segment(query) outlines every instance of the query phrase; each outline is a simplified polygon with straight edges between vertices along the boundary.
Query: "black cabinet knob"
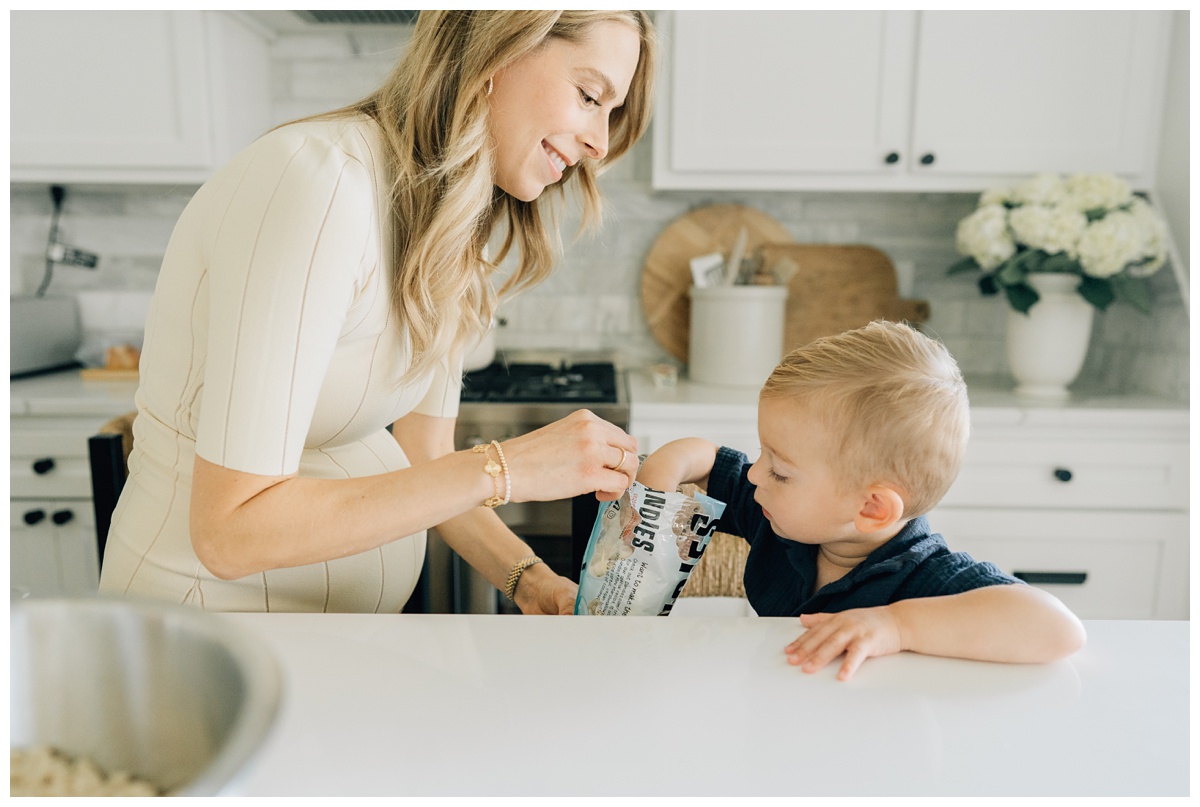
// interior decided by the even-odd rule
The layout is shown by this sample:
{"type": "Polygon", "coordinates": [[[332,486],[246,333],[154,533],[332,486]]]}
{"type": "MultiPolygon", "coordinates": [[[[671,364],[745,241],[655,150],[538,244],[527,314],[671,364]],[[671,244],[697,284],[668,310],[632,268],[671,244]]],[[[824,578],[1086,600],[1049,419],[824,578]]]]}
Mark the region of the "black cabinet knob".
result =
{"type": "Polygon", "coordinates": [[[1055,478],[1062,482],[1069,482],[1074,477],[1070,470],[1063,468],[1059,468],[1054,471],[1055,478]]]}
{"type": "Polygon", "coordinates": [[[42,458],[32,462],[32,468],[35,473],[42,476],[55,468],[55,462],[53,458],[42,458]]]}
{"type": "Polygon", "coordinates": [[[924,165],[930,165],[935,162],[935,158],[934,154],[930,153],[925,153],[920,159],[920,163],[924,165]]]}
{"type": "Polygon", "coordinates": [[[900,158],[900,155],[894,151],[887,154],[884,159],[885,163],[890,164],[894,164],[898,162],[900,158]]]}
{"type": "Polygon", "coordinates": [[[44,519],[46,515],[44,511],[40,509],[28,511],[23,514],[23,521],[28,525],[35,525],[44,519]]]}
{"type": "Polygon", "coordinates": [[[51,517],[52,521],[57,525],[62,525],[68,523],[75,517],[71,510],[60,510],[53,513],[51,517]]]}

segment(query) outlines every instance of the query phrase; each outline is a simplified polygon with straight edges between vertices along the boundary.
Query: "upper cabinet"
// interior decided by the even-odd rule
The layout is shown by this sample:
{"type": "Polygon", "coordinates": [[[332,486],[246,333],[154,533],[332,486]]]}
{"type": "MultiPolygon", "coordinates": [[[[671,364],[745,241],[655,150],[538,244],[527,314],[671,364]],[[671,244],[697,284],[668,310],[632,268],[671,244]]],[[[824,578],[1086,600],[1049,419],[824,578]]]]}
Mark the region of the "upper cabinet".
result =
{"type": "Polygon", "coordinates": [[[657,15],[667,46],[653,134],[653,185],[659,189],[864,190],[980,190],[995,183],[1039,172],[1115,172],[1142,188],[1151,186],[1159,132],[1171,14],[1167,12],[1018,12],[810,11],[734,12],[676,11],[657,15]]]}
{"type": "Polygon", "coordinates": [[[241,17],[220,11],[14,11],[10,16],[11,77],[10,124],[11,180],[15,182],[60,183],[202,183],[214,169],[268,128],[270,121],[269,49],[265,36],[241,17]]]}

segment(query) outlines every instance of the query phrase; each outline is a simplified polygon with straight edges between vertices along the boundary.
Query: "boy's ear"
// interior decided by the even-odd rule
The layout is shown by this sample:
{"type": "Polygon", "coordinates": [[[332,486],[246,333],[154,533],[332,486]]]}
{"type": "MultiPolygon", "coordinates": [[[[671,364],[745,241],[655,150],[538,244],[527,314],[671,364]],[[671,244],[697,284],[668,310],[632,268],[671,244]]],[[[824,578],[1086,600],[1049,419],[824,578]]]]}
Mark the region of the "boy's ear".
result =
{"type": "Polygon", "coordinates": [[[855,526],[860,532],[871,533],[885,530],[902,520],[905,508],[903,499],[899,492],[892,488],[881,484],[875,484],[868,488],[859,512],[855,518],[855,526]]]}

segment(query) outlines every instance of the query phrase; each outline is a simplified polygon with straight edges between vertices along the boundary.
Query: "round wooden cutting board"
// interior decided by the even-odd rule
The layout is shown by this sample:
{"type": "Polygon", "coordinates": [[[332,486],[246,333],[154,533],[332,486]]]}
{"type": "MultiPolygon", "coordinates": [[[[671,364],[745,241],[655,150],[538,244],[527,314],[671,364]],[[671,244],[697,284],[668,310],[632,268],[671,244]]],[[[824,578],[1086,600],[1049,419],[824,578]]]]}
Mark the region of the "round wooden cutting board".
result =
{"type": "Polygon", "coordinates": [[[672,222],[655,241],[645,261],[641,282],[642,310],[653,336],[668,353],[686,364],[688,357],[690,304],[688,291],[692,283],[690,259],[717,251],[727,258],[744,226],[747,233],[745,256],[749,256],[757,247],[765,243],[787,243],[793,240],[785,227],[766,213],[746,206],[731,204],[720,204],[694,209],[672,222]]]}

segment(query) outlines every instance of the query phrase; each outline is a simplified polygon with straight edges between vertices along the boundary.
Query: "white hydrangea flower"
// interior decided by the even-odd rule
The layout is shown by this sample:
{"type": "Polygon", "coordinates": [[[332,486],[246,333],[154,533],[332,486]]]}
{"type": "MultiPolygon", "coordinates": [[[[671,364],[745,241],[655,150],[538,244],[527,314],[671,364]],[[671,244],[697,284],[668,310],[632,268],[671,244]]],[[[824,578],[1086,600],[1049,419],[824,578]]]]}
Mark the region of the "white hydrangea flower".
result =
{"type": "Polygon", "coordinates": [[[1009,211],[1008,223],[1017,242],[1033,249],[1040,249],[1049,254],[1065,253],[1075,258],[1079,240],[1087,226],[1087,217],[1080,211],[1040,205],[1026,205],[1009,211]]]}
{"type": "Polygon", "coordinates": [[[1008,230],[1006,210],[1002,205],[987,205],[978,208],[971,214],[959,222],[956,231],[956,242],[959,252],[974,258],[984,271],[990,271],[1014,254],[1016,246],[1008,230]]]}
{"type": "Polygon", "coordinates": [[[1135,220],[1142,233],[1143,239],[1143,253],[1141,258],[1150,258],[1149,262],[1128,268],[1132,277],[1147,277],[1158,271],[1165,264],[1166,254],[1167,233],[1165,224],[1156,211],[1142,198],[1134,197],[1128,212],[1135,220]]]}
{"type": "Polygon", "coordinates": [[[1063,205],[1077,210],[1084,211],[1100,208],[1110,210],[1126,205],[1131,201],[1132,195],[1129,183],[1111,174],[1079,174],[1069,177],[1065,182],[1065,196],[1062,201],[1063,205]]]}
{"type": "Polygon", "coordinates": [[[1088,225],[1079,241],[1078,258],[1085,274],[1100,278],[1116,276],[1132,262],[1141,258],[1144,254],[1145,238],[1136,218],[1128,212],[1118,211],[1088,225]]]}
{"type": "Polygon", "coordinates": [[[1010,195],[1012,201],[1024,204],[1037,204],[1051,206],[1060,203],[1066,195],[1066,188],[1061,178],[1055,174],[1039,174],[1013,188],[1010,195]]]}
{"type": "Polygon", "coordinates": [[[982,207],[990,205],[1002,205],[1012,199],[1012,189],[1008,186],[1000,186],[985,190],[980,196],[977,206],[982,207]]]}

